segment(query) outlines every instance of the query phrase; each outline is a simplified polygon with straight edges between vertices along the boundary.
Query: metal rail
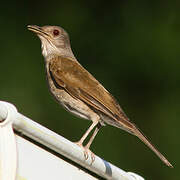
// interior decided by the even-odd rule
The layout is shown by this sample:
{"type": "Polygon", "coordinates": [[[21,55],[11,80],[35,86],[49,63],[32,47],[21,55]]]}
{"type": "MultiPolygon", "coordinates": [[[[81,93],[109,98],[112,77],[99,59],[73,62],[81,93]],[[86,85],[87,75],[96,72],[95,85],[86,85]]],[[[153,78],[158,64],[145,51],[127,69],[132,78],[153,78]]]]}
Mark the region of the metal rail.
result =
{"type": "Polygon", "coordinates": [[[18,131],[37,142],[62,155],[73,161],[92,172],[106,179],[115,180],[145,180],[142,177],[134,173],[130,172],[126,172],[123,170],[104,160],[97,156],[95,156],[95,160],[92,164],[91,162],[91,158],[86,159],[85,161],[83,150],[77,145],[57,134],[45,127],[35,122],[21,114],[17,112],[15,107],[11,104],[4,102],[0,101],[0,121],[7,117],[7,116],[12,119],[13,123],[13,128],[18,131]]]}

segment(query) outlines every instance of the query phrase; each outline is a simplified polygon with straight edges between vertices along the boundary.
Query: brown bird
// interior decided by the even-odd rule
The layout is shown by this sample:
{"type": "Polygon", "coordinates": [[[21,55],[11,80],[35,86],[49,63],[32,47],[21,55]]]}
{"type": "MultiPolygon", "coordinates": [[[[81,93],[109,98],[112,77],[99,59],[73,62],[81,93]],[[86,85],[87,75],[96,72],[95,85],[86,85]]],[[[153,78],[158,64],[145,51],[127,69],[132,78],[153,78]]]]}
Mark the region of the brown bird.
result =
{"type": "MultiPolygon", "coordinates": [[[[122,129],[136,136],[141,140],[169,167],[173,167],[170,163],[150,142],[142,133],[135,124],[130,121],[123,111],[120,106],[111,94],[90,74],[87,70],[82,67],[75,57],[71,49],[69,37],[67,33],[63,28],[56,26],[45,26],[41,27],[34,25],[29,25],[28,29],[36,33],[40,39],[42,44],[42,53],[45,59],[46,71],[49,88],[52,94],[55,98],[65,109],[74,114],[82,118],[87,119],[92,121],[92,124],[79,141],[78,144],[79,145],[84,148],[85,158],[88,158],[88,153],[90,146],[96,135],[101,126],[108,124],[122,129]],[[95,127],[95,129],[88,143],[83,147],[83,143],[89,134],[95,127]]],[[[92,161],[94,161],[94,156],[91,152],[92,157],[92,161]]]]}

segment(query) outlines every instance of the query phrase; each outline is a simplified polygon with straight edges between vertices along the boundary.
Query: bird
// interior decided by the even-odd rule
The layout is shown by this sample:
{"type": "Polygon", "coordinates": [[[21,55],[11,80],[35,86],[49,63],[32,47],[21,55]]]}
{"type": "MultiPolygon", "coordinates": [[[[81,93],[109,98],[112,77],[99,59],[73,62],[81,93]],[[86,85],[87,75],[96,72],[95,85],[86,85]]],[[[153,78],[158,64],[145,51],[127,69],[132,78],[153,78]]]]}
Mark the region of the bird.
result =
{"type": "Polygon", "coordinates": [[[91,125],[77,143],[81,147],[84,149],[84,155],[87,160],[88,156],[88,153],[91,152],[92,162],[95,159],[94,154],[90,151],[90,147],[96,135],[101,127],[106,125],[110,125],[119,128],[128,132],[131,134],[136,136],[143,142],[168,166],[172,168],[172,164],[164,157],[146,137],[139,129],[127,116],[122,109],[117,101],[103,86],[103,85],[80,64],[74,55],[71,48],[70,39],[68,34],[62,27],[46,25],[47,26],[28,25],[27,28],[34,33],[40,38],[41,42],[42,55],[44,56],[46,73],[49,88],[51,93],[60,105],[62,105],[66,110],[79,117],[92,121],[91,125]],[[84,141],[92,130],[93,132],[89,140],[86,145],[83,145],[84,141]]]}

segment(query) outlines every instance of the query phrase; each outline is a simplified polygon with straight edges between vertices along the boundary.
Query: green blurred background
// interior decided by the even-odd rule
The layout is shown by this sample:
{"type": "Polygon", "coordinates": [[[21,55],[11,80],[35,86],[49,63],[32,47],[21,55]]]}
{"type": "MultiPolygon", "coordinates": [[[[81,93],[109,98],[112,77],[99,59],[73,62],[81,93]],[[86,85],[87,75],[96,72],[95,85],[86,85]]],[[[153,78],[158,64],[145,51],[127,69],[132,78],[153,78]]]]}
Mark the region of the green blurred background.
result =
{"type": "Polygon", "coordinates": [[[173,164],[175,168],[171,169],[167,167],[142,143],[135,137],[119,129],[108,126],[104,127],[98,134],[93,144],[91,149],[99,156],[127,171],[135,172],[150,180],[155,179],[172,180],[179,179],[180,175],[179,162],[180,164],[180,157],[179,153],[180,147],[179,138],[180,112],[179,108],[180,102],[180,28],[180,2],[176,1],[164,1],[160,0],[152,1],[98,1],[92,0],[88,2],[82,1],[32,1],[2,1],[0,9],[1,16],[0,25],[1,41],[0,48],[1,52],[0,65],[0,99],[12,103],[18,108],[19,112],[67,138],[72,141],[77,141],[89,126],[91,122],[77,118],[68,113],[56,103],[49,93],[45,77],[43,58],[41,54],[40,41],[34,34],[28,31],[26,26],[29,24],[44,25],[59,25],[66,29],[70,36],[73,51],[80,62],[91,73],[115,96],[126,113],[169,160],[173,164]]]}

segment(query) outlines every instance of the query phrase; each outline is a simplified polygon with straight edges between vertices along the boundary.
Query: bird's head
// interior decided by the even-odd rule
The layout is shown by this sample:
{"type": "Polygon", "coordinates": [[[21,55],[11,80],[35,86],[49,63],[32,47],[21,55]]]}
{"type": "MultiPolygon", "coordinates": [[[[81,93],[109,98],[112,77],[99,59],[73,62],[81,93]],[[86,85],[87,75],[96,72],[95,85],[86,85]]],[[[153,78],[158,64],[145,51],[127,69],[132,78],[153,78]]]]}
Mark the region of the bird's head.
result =
{"type": "Polygon", "coordinates": [[[35,25],[28,25],[28,29],[31,31],[35,32],[40,39],[42,44],[42,53],[46,60],[48,57],[57,56],[73,56],[73,54],[71,50],[69,37],[67,32],[62,28],[57,26],[44,26],[40,27],[35,25]]]}

